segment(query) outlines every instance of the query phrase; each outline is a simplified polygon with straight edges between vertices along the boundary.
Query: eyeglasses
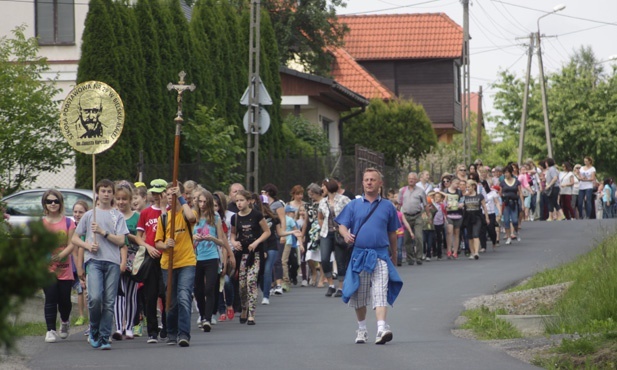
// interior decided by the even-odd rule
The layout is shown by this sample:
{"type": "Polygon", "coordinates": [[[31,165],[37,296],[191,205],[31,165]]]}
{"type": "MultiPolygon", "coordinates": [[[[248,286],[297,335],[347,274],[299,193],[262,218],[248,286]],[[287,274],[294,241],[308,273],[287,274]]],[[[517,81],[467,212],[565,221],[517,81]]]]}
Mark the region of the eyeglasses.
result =
{"type": "Polygon", "coordinates": [[[45,202],[47,205],[55,204],[60,205],[60,200],[58,199],[46,199],[45,202]]]}
{"type": "Polygon", "coordinates": [[[466,172],[466,169],[458,169],[458,171],[462,172],[466,172]]]}
{"type": "Polygon", "coordinates": [[[447,179],[444,179],[443,181],[444,183],[448,183],[451,181],[447,179]]]}

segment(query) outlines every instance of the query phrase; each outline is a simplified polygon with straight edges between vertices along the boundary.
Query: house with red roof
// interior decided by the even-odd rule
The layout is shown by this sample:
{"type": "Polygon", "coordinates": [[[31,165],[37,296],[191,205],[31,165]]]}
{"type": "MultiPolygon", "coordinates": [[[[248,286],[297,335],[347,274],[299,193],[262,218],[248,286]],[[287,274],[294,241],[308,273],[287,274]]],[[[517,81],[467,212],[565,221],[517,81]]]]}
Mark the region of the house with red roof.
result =
{"type": "Polygon", "coordinates": [[[340,83],[368,98],[391,99],[395,97],[412,100],[422,105],[427,113],[440,140],[450,142],[453,134],[462,132],[461,83],[461,67],[463,44],[463,31],[461,26],[457,24],[444,13],[429,13],[427,14],[406,14],[339,16],[339,21],[345,23],[349,28],[343,49],[332,50],[335,60],[332,71],[332,77],[340,83]]]}

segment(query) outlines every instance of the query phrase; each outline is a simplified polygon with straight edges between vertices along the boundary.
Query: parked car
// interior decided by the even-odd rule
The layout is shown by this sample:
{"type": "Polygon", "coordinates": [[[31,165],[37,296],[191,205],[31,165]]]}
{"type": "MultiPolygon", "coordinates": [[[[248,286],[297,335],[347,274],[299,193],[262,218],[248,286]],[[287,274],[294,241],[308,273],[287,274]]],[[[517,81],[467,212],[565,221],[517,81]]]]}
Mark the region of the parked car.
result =
{"type": "MultiPolygon", "coordinates": [[[[40,219],[43,215],[42,201],[41,200],[43,195],[48,189],[41,188],[21,191],[7,196],[1,200],[6,206],[6,213],[10,215],[9,224],[13,227],[18,227],[27,228],[29,222],[40,219]]],[[[93,202],[93,191],[82,189],[55,189],[62,193],[64,199],[65,213],[67,217],[72,217],[72,206],[79,200],[85,200],[91,210],[93,202]]]]}

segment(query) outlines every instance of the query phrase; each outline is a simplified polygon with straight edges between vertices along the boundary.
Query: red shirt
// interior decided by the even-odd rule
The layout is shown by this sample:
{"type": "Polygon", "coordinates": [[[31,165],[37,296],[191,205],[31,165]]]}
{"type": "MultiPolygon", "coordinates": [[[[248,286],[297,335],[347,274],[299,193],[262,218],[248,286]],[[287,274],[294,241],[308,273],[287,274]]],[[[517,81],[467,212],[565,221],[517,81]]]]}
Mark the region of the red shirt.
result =
{"type": "Polygon", "coordinates": [[[159,217],[162,213],[161,209],[151,206],[141,211],[139,219],[137,225],[137,230],[143,231],[145,236],[144,239],[147,244],[151,246],[155,246],[155,239],[159,217]]]}

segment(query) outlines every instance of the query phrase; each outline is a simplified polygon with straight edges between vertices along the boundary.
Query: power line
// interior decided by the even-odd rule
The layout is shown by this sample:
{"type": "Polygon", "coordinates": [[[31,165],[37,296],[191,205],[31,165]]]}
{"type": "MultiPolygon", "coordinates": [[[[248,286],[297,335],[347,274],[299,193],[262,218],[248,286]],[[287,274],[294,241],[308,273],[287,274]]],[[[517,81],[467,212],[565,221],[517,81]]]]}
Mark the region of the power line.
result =
{"type": "Polygon", "coordinates": [[[496,23],[491,16],[484,8],[480,2],[476,2],[476,3],[480,8],[482,12],[486,15],[488,20],[492,23],[495,29],[502,35],[504,40],[509,40],[512,36],[516,36],[515,34],[510,31],[506,29],[506,31],[510,33],[510,35],[508,36],[501,32],[501,28],[503,28],[500,24],[496,23]]]}
{"type": "MultiPolygon", "coordinates": [[[[500,7],[509,15],[509,18],[512,18],[518,25],[521,30],[525,33],[530,33],[530,29],[529,31],[526,26],[519,22],[517,18],[513,15],[512,14],[505,5],[501,4],[500,3],[500,7]]],[[[495,8],[498,11],[502,14],[499,9],[499,8],[495,3],[491,2],[491,3],[495,8]]],[[[512,24],[516,26],[512,21],[511,24],[512,24]]],[[[505,17],[504,18],[508,19],[508,17],[503,16],[505,17]]]]}
{"type": "MultiPolygon", "coordinates": [[[[617,23],[613,22],[609,22],[601,21],[585,18],[567,15],[562,13],[555,13],[556,16],[563,17],[580,20],[596,23],[607,25],[617,26],[617,23]]],[[[511,6],[539,12],[546,14],[552,13],[552,11],[547,11],[516,4],[511,3],[500,0],[490,0],[492,1],[511,6]]]]}
{"type": "Polygon", "coordinates": [[[385,11],[401,9],[406,8],[410,8],[415,6],[436,2],[440,0],[427,0],[429,1],[420,2],[420,3],[404,5],[381,9],[375,10],[366,11],[346,14],[347,15],[358,15],[374,13],[385,11]]]}

